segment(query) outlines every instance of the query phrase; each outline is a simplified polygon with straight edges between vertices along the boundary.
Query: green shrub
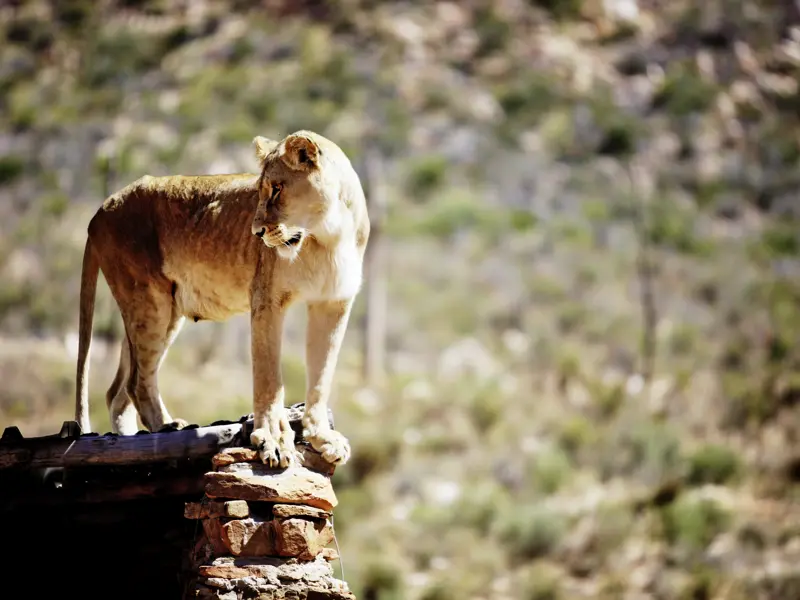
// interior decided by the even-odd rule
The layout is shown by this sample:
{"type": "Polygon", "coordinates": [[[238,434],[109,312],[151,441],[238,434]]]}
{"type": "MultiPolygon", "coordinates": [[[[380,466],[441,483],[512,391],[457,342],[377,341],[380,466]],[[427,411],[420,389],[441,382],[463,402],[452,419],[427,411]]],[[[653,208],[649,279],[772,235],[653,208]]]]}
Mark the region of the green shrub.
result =
{"type": "Polygon", "coordinates": [[[680,496],[676,501],[666,506],[661,512],[663,529],[665,537],[670,543],[681,545],[690,550],[704,550],[716,536],[725,531],[729,527],[731,520],[730,515],[713,500],[705,499],[696,499],[680,496]]]}
{"type": "Polygon", "coordinates": [[[580,329],[585,324],[589,314],[589,308],[583,301],[571,300],[565,300],[558,309],[557,322],[558,328],[560,332],[566,334],[573,333],[580,329]]]}
{"type": "Polygon", "coordinates": [[[688,255],[709,256],[713,251],[713,245],[709,240],[701,239],[694,231],[696,216],[692,213],[679,207],[669,198],[659,198],[652,204],[648,218],[648,235],[650,242],[656,245],[666,247],[688,255]]]}
{"type": "Polygon", "coordinates": [[[640,127],[639,120],[616,105],[611,94],[607,92],[595,97],[591,105],[594,121],[603,133],[596,151],[599,155],[624,156],[632,154],[636,149],[637,141],[640,134],[640,127]]]}
{"type": "Polygon", "coordinates": [[[618,474],[634,477],[653,485],[684,476],[685,464],[680,447],[680,440],[676,431],[665,423],[655,420],[644,419],[633,424],[617,424],[618,430],[609,434],[609,438],[603,449],[598,451],[601,462],[601,468],[605,475],[618,474]]]}
{"type": "Polygon", "coordinates": [[[610,503],[599,506],[595,515],[596,525],[593,546],[599,555],[605,557],[620,546],[629,537],[638,517],[629,505],[623,504],[610,503]]]}
{"type": "Polygon", "coordinates": [[[482,204],[470,194],[453,190],[447,194],[442,196],[431,202],[423,217],[415,225],[417,232],[439,238],[445,238],[465,229],[474,229],[485,234],[493,234],[504,227],[500,219],[502,214],[495,210],[482,204]]]}
{"type": "Polygon", "coordinates": [[[0,186],[8,185],[16,180],[24,173],[25,167],[25,163],[20,157],[14,156],[5,156],[0,158],[0,186]]]}
{"type": "Polygon", "coordinates": [[[518,232],[524,232],[532,229],[537,225],[538,221],[537,217],[529,210],[516,209],[509,209],[509,223],[512,229],[518,232]]]}
{"type": "Polygon", "coordinates": [[[508,495],[502,487],[490,480],[483,480],[473,483],[470,489],[470,493],[462,495],[459,499],[453,514],[456,523],[465,525],[476,530],[482,535],[489,533],[494,523],[505,510],[514,509],[508,495]]]}
{"type": "Polygon", "coordinates": [[[708,566],[702,565],[697,565],[691,570],[690,579],[682,590],[678,600],[694,600],[700,598],[711,598],[718,597],[715,593],[723,579],[719,573],[708,566]]]}
{"type": "Polygon", "coordinates": [[[531,0],[531,3],[549,12],[555,18],[561,20],[571,20],[579,18],[581,15],[582,0],[531,0]]]}
{"type": "Polygon", "coordinates": [[[452,582],[448,581],[436,581],[428,586],[423,592],[420,597],[420,600],[459,600],[462,596],[455,590],[452,582]]]}
{"type": "Polygon", "coordinates": [[[675,327],[669,334],[668,345],[670,353],[677,356],[684,355],[689,355],[695,350],[697,345],[700,340],[700,334],[695,326],[683,323],[679,323],[675,327]]]}
{"type": "Polygon", "coordinates": [[[123,77],[140,74],[155,68],[159,65],[164,55],[161,40],[153,38],[149,39],[133,32],[121,30],[111,34],[103,32],[92,38],[91,46],[86,52],[85,69],[83,73],[85,85],[92,89],[117,84],[123,77]]]}
{"type": "Polygon", "coordinates": [[[676,62],[669,66],[661,87],[653,99],[654,108],[662,108],[676,116],[683,116],[691,114],[704,112],[710,109],[717,95],[717,86],[703,78],[693,66],[676,62]]]}
{"type": "Polygon", "coordinates": [[[579,415],[574,415],[560,422],[560,430],[557,435],[559,443],[563,449],[574,457],[578,455],[581,450],[595,443],[598,437],[598,431],[596,425],[583,416],[579,415]]]}
{"type": "Polygon", "coordinates": [[[766,256],[770,258],[789,257],[797,257],[800,253],[800,225],[792,223],[777,223],[770,226],[764,230],[761,236],[760,244],[766,256]]]}
{"type": "Polygon", "coordinates": [[[574,469],[570,456],[563,450],[558,447],[539,453],[534,459],[529,472],[532,484],[539,493],[547,495],[557,492],[573,475],[574,469]]]}
{"type": "Polygon", "coordinates": [[[481,8],[476,11],[474,23],[479,40],[479,45],[476,52],[479,57],[489,55],[504,50],[509,41],[511,34],[511,29],[509,24],[498,16],[490,6],[489,8],[481,8]]]}
{"type": "Polygon", "coordinates": [[[507,547],[514,558],[522,561],[534,559],[547,555],[553,551],[566,533],[568,524],[566,518],[562,515],[537,506],[519,507],[515,510],[504,515],[497,521],[494,528],[498,537],[507,547]]]}
{"type": "Polygon", "coordinates": [[[515,141],[519,131],[536,126],[550,111],[563,105],[565,98],[559,81],[551,76],[536,72],[529,71],[516,77],[511,78],[508,83],[498,87],[494,92],[506,118],[500,124],[498,134],[507,141],[515,141]]]}
{"type": "Polygon", "coordinates": [[[384,428],[377,429],[370,429],[368,433],[353,439],[353,448],[347,471],[342,469],[342,477],[338,479],[341,485],[358,485],[371,475],[390,469],[394,464],[401,446],[397,428],[392,428],[391,432],[384,428]]]}
{"type": "Polygon", "coordinates": [[[554,567],[540,564],[535,564],[525,575],[522,580],[520,586],[520,598],[523,600],[559,600],[564,597],[559,583],[560,575],[554,567]]]}
{"type": "Polygon", "coordinates": [[[52,217],[58,219],[64,215],[69,206],[69,199],[67,195],[61,192],[53,192],[42,197],[39,200],[43,214],[47,217],[52,217]]]}
{"type": "Polygon", "coordinates": [[[25,46],[35,52],[39,52],[45,50],[50,47],[54,40],[54,29],[51,22],[46,19],[42,19],[31,16],[11,20],[6,26],[5,31],[7,41],[25,46]]]}
{"type": "Polygon", "coordinates": [[[397,566],[390,561],[377,558],[367,563],[362,571],[359,597],[370,598],[377,600],[401,600],[405,597],[403,591],[403,578],[397,566]]]}
{"type": "Polygon", "coordinates": [[[449,164],[445,157],[435,154],[417,157],[410,161],[406,178],[407,193],[411,196],[412,201],[420,202],[425,200],[445,182],[449,164]]]}
{"type": "Polygon", "coordinates": [[[688,458],[689,469],[687,479],[691,484],[724,484],[735,478],[741,472],[741,464],[739,458],[733,450],[724,446],[709,444],[699,449],[688,458]]]}
{"type": "Polygon", "coordinates": [[[606,383],[598,379],[590,378],[586,378],[585,383],[591,395],[592,401],[592,408],[601,419],[607,420],[615,417],[624,403],[626,397],[624,383],[618,382],[606,383]]]}
{"type": "Polygon", "coordinates": [[[479,433],[484,434],[491,430],[502,418],[506,404],[506,398],[497,382],[491,381],[484,384],[471,385],[465,392],[468,413],[474,427],[479,433]]]}

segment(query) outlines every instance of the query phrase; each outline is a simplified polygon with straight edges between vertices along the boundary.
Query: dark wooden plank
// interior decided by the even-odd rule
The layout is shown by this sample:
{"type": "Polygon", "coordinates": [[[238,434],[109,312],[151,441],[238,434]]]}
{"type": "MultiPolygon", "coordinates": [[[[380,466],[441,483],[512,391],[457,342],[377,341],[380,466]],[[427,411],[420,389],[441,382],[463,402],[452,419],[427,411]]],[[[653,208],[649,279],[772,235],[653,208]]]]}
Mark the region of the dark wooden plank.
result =
{"type": "Polygon", "coordinates": [[[94,465],[129,465],[155,463],[178,459],[190,459],[210,457],[221,449],[234,443],[240,444],[237,437],[243,427],[240,423],[169,432],[129,436],[82,436],[76,439],[48,438],[37,438],[25,439],[14,444],[0,444],[0,469],[19,467],[37,468],[48,467],[78,467],[94,465]]]}
{"type": "MultiPolygon", "coordinates": [[[[238,422],[217,422],[209,426],[159,433],[147,433],[130,436],[100,435],[87,434],[74,438],[58,435],[36,438],[18,438],[14,435],[10,441],[0,441],[0,470],[15,468],[71,467],[152,464],[183,459],[209,458],[227,446],[250,446],[249,435],[252,430],[252,420],[244,417],[238,422]]],[[[301,439],[303,404],[288,407],[290,423],[295,432],[297,441],[301,439]]],[[[329,420],[332,424],[332,416],[329,410],[329,420]]]]}
{"type": "Polygon", "coordinates": [[[0,493],[0,512],[26,508],[31,509],[37,506],[64,506],[72,504],[93,504],[113,502],[120,502],[172,497],[194,497],[201,498],[204,490],[202,473],[194,471],[186,472],[176,471],[168,476],[162,476],[145,479],[140,478],[130,482],[115,482],[115,485],[109,485],[104,482],[92,481],[74,485],[65,484],[59,488],[36,487],[32,486],[19,488],[12,493],[0,493]]]}

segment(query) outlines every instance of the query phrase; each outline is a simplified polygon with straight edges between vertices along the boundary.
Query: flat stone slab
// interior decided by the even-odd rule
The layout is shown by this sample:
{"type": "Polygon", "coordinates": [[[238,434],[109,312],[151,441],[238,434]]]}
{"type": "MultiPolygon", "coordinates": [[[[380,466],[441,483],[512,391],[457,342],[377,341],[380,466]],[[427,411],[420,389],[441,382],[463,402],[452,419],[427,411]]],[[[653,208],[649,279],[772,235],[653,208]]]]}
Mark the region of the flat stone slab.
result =
{"type": "Polygon", "coordinates": [[[245,518],[249,516],[250,512],[246,501],[242,500],[233,500],[222,502],[215,501],[205,502],[191,502],[185,504],[184,517],[188,519],[204,519],[225,517],[238,518],[245,518]]]}
{"type": "Polygon", "coordinates": [[[211,498],[237,499],[251,501],[264,501],[285,504],[303,504],[329,512],[333,510],[338,502],[329,478],[321,474],[302,467],[294,467],[282,470],[276,470],[259,463],[248,463],[250,467],[233,472],[213,472],[205,474],[205,493],[211,498]]]}
{"type": "Polygon", "coordinates": [[[277,518],[308,517],[314,519],[328,519],[333,513],[309,506],[293,504],[275,504],[272,509],[272,514],[277,518]]]}
{"type": "MultiPolygon", "coordinates": [[[[212,457],[212,464],[217,471],[223,472],[236,469],[226,469],[226,467],[231,467],[238,464],[247,463],[263,464],[260,459],[256,450],[252,448],[242,447],[230,447],[222,450],[212,457]]],[[[335,466],[325,460],[322,455],[306,444],[297,444],[295,447],[302,459],[302,466],[306,468],[328,476],[332,475],[335,470],[335,466]]]]}

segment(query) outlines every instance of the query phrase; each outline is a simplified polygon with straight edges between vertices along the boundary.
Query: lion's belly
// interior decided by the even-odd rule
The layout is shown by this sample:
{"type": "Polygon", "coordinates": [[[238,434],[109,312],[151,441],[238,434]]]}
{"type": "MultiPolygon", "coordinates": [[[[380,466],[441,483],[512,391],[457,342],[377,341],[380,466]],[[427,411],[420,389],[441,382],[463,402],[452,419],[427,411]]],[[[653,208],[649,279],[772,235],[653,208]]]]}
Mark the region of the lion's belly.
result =
{"type": "Polygon", "coordinates": [[[175,299],[180,313],[187,317],[196,321],[200,320],[223,321],[235,315],[250,312],[249,292],[250,277],[235,273],[222,273],[203,268],[171,278],[176,282],[175,299]]]}

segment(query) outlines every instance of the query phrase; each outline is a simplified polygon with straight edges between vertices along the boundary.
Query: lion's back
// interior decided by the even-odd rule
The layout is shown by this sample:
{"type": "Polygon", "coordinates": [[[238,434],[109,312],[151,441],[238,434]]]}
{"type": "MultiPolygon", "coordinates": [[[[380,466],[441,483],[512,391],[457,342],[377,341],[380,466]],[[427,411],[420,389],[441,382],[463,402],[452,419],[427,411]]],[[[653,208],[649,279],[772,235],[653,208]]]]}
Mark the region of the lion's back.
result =
{"type": "Polygon", "coordinates": [[[171,258],[185,267],[190,262],[204,261],[211,263],[226,259],[223,255],[227,245],[229,254],[232,237],[246,238],[241,232],[249,233],[248,219],[252,216],[254,185],[258,175],[246,174],[187,176],[179,175],[158,177],[144,176],[108,197],[89,222],[88,233],[101,257],[104,272],[125,264],[128,270],[146,271],[147,275],[162,274],[165,260],[171,258]]]}

